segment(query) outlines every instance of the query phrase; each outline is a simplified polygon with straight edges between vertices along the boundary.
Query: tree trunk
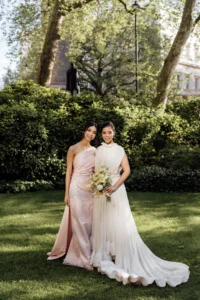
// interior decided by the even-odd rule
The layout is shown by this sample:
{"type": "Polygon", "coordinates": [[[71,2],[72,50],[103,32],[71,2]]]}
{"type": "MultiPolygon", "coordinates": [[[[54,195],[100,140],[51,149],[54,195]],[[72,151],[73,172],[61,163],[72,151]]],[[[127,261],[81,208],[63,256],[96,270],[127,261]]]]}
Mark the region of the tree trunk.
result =
{"type": "Polygon", "coordinates": [[[157,86],[157,94],[153,102],[153,106],[155,107],[162,103],[165,110],[167,100],[168,93],[171,85],[172,79],[181,54],[188,38],[195,26],[195,24],[200,20],[193,21],[192,15],[196,4],[196,0],[186,0],[181,22],[178,32],[171,47],[170,51],[165,61],[162,69],[159,75],[157,86]]]}
{"type": "Polygon", "coordinates": [[[77,2],[70,6],[67,6],[66,1],[67,0],[56,0],[53,7],[52,12],[50,19],[48,28],[46,33],[42,51],[41,54],[40,61],[40,65],[38,79],[38,83],[43,86],[49,87],[51,82],[53,68],[55,63],[56,55],[60,38],[59,31],[62,25],[63,19],[65,14],[73,9],[79,8],[86,4],[87,4],[94,0],[87,0],[83,2],[77,2]],[[65,11],[63,11],[63,7],[65,7],[65,11]]]}
{"type": "Polygon", "coordinates": [[[62,24],[64,16],[62,15],[61,10],[61,5],[62,5],[61,1],[57,0],[56,0],[53,8],[48,28],[46,34],[42,51],[40,59],[40,65],[38,82],[40,85],[48,87],[50,85],[51,81],[52,73],[55,61],[58,44],[59,38],[60,40],[59,30],[62,24]]]}

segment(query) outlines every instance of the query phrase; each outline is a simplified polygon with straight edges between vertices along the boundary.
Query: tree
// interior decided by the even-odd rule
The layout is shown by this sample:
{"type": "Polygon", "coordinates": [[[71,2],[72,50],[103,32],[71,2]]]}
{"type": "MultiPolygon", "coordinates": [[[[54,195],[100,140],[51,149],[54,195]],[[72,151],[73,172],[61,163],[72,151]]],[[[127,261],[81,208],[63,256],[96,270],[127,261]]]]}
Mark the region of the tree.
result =
{"type": "Polygon", "coordinates": [[[49,0],[22,0],[18,3],[12,0],[7,8],[7,15],[3,24],[2,28],[9,28],[3,31],[7,38],[8,42],[11,46],[10,51],[11,56],[20,59],[20,70],[22,78],[27,69],[30,76],[31,73],[32,79],[36,79],[37,82],[45,86],[49,86],[51,79],[52,72],[56,56],[57,49],[60,38],[60,34],[59,32],[61,28],[64,16],[73,10],[79,8],[93,0],[80,1],[76,2],[76,1],[70,3],[65,0],[55,0],[57,1],[49,0]],[[29,65],[34,65],[35,68],[34,73],[30,72],[29,65]],[[32,54],[28,61],[25,59],[32,50],[32,54]]]}
{"type": "Polygon", "coordinates": [[[60,37],[60,30],[63,22],[64,16],[72,10],[79,8],[86,4],[87,4],[94,0],[88,0],[77,2],[72,3],[71,5],[67,4],[67,0],[56,0],[52,9],[52,13],[50,17],[48,28],[46,33],[40,59],[40,66],[38,79],[38,83],[44,86],[49,86],[51,81],[52,73],[56,57],[57,50],[60,37]]]}
{"type": "MultiPolygon", "coordinates": [[[[2,29],[7,40],[9,47],[10,45],[8,54],[11,59],[17,63],[17,72],[16,77],[19,79],[32,79],[36,81],[38,77],[39,61],[40,56],[42,49],[42,47],[51,9],[51,5],[50,1],[46,0],[39,1],[41,0],[16,1],[10,0],[4,8],[4,18],[2,18],[2,29]]],[[[11,73],[7,73],[7,80],[9,75],[11,73]]]]}
{"type": "MultiPolygon", "coordinates": [[[[20,68],[19,66],[20,77],[25,78],[31,78],[38,81],[42,85],[49,86],[51,80],[51,76],[56,56],[57,49],[60,38],[60,32],[63,26],[63,19],[66,27],[71,25],[70,20],[71,13],[76,10],[79,15],[82,13],[80,8],[84,8],[84,12],[86,11],[85,4],[92,3],[92,0],[88,0],[84,2],[71,2],[70,6],[67,1],[61,0],[54,1],[50,0],[26,0],[23,4],[23,0],[21,0],[20,4],[14,6],[15,9],[10,11],[8,18],[11,22],[10,30],[8,35],[9,43],[13,46],[11,50],[12,56],[14,53],[19,60],[20,57],[20,68]],[[37,68],[39,68],[39,74],[37,74],[37,68]],[[65,20],[69,16],[68,22],[65,20]],[[17,48],[16,45],[16,40],[17,42],[17,48]]],[[[99,6],[94,1],[94,7],[101,7],[102,9],[116,6],[120,17],[120,12],[122,13],[123,8],[120,9],[118,0],[103,0],[99,6]]],[[[133,23],[130,26],[133,34],[133,23]]],[[[130,52],[134,52],[134,48],[130,48],[130,52]]],[[[118,23],[116,20],[116,26],[118,23]]]]}
{"type": "MultiPolygon", "coordinates": [[[[81,90],[91,90],[101,95],[109,93],[116,93],[120,91],[125,91],[131,93],[134,97],[135,91],[135,39],[133,27],[134,19],[132,15],[126,13],[117,0],[115,3],[111,2],[107,5],[98,6],[89,11],[84,10],[82,15],[77,12],[72,12],[69,16],[65,18],[65,24],[63,28],[62,39],[68,40],[68,58],[75,63],[79,71],[79,79],[81,90]]],[[[161,66],[161,51],[166,42],[165,38],[160,36],[160,25],[153,23],[150,17],[153,13],[151,8],[142,15],[138,15],[139,38],[140,42],[139,64],[139,74],[141,86],[147,85],[147,81],[154,79],[161,66]],[[147,79],[142,84],[142,77],[147,79]]]]}
{"type": "MultiPolygon", "coordinates": [[[[19,6],[13,5],[14,9],[11,12],[13,24],[10,28],[10,43],[15,47],[11,50],[19,48],[15,41],[20,41],[21,45],[20,54],[26,69],[27,63],[25,57],[28,50],[37,38],[36,32],[41,32],[40,41],[37,46],[37,56],[35,61],[40,64],[39,71],[38,82],[42,85],[49,86],[52,72],[56,56],[57,49],[60,38],[60,32],[63,25],[63,19],[66,23],[66,17],[76,10],[79,13],[82,13],[80,8],[85,9],[87,3],[94,3],[96,7],[98,5],[92,0],[67,2],[63,0],[21,0],[21,4],[19,6]],[[38,58],[40,55],[40,61],[38,58]]],[[[181,23],[179,30],[168,55],[158,78],[157,89],[157,95],[152,104],[155,106],[163,102],[166,106],[167,97],[170,87],[173,75],[179,58],[187,39],[192,32],[199,19],[193,20],[192,14],[196,6],[196,0],[186,0],[181,23]]],[[[158,1],[156,0],[152,0],[147,11],[153,13],[148,17],[152,22],[156,23],[160,15],[155,11],[160,9],[160,5],[165,5],[165,0],[158,1]]],[[[102,8],[106,5],[112,7],[118,2],[124,2],[121,0],[102,0],[102,8]]],[[[153,69],[147,72],[151,73],[155,78],[156,74],[153,69]]],[[[171,1],[172,5],[177,5],[177,1],[171,1]]],[[[16,2],[11,0],[9,4],[10,6],[16,2]]],[[[174,18],[174,13],[171,14],[169,19],[174,18]]],[[[103,75],[102,71],[97,73],[102,75],[103,75]]],[[[141,42],[140,49],[143,47],[141,42]]],[[[162,54],[164,48],[162,46],[162,54]]],[[[146,72],[144,67],[144,72],[146,72]]]]}
{"type": "Polygon", "coordinates": [[[153,101],[153,106],[155,107],[162,103],[165,110],[167,99],[173,76],[181,54],[188,38],[193,31],[196,25],[200,19],[200,14],[194,21],[193,17],[194,9],[195,11],[196,0],[186,0],[181,21],[180,26],[170,50],[164,62],[164,64],[159,75],[157,85],[157,94],[153,101]]]}
{"type": "Polygon", "coordinates": [[[38,83],[44,86],[48,86],[50,85],[52,72],[55,60],[56,53],[58,46],[58,41],[60,38],[59,31],[62,25],[64,14],[63,9],[63,5],[65,5],[65,1],[64,0],[58,1],[60,0],[56,0],[52,10],[48,27],[45,37],[43,47],[41,52],[38,79],[38,83]]]}
{"type": "MultiPolygon", "coordinates": [[[[112,92],[122,85],[133,85],[134,81],[134,76],[133,57],[134,53],[133,49],[132,30],[128,20],[115,7],[98,6],[100,7],[94,7],[92,11],[84,14],[81,21],[80,14],[71,14],[70,18],[71,22],[71,27],[64,31],[63,38],[69,40],[69,49],[68,56],[71,61],[74,61],[79,71],[79,82],[82,90],[91,90],[100,95],[105,95],[110,92],[112,92]]],[[[69,20],[66,22],[68,25],[69,20]]]]}
{"type": "Polygon", "coordinates": [[[6,73],[3,77],[3,80],[6,85],[9,84],[13,83],[17,78],[18,80],[18,77],[17,72],[12,70],[9,68],[8,68],[6,73]]]}

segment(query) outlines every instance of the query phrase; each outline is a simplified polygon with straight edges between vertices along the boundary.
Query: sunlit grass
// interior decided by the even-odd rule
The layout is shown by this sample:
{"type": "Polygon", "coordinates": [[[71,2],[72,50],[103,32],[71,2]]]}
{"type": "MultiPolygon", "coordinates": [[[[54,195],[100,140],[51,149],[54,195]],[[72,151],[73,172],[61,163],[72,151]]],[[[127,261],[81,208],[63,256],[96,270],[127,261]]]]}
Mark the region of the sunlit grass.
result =
{"type": "Polygon", "coordinates": [[[199,282],[200,278],[200,241],[199,237],[200,225],[200,194],[185,194],[129,193],[130,204],[139,231],[144,241],[154,253],[164,259],[183,262],[190,266],[191,274],[189,282],[174,288],[169,287],[159,288],[154,284],[147,287],[125,286],[100,274],[96,271],[92,272],[81,269],[62,265],[62,260],[52,261],[47,261],[46,253],[51,250],[59,227],[64,207],[63,200],[63,192],[57,191],[46,192],[28,193],[13,195],[0,195],[0,224],[1,228],[0,243],[1,254],[0,263],[0,299],[5,300],[9,299],[18,300],[40,299],[47,300],[61,300],[66,299],[77,300],[81,299],[96,300],[104,299],[113,300],[123,299],[150,300],[160,299],[173,300],[200,300],[199,282]]]}

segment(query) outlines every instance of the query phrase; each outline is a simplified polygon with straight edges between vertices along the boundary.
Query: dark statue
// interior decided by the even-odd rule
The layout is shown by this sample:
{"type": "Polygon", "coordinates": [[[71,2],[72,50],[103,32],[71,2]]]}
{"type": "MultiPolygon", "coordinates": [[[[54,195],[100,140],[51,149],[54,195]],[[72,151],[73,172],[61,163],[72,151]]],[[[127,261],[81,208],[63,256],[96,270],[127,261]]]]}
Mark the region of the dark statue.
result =
{"type": "Polygon", "coordinates": [[[77,69],[75,68],[73,63],[71,63],[71,67],[67,70],[67,77],[66,90],[70,92],[73,97],[75,90],[78,95],[78,91],[77,76],[77,69]]]}

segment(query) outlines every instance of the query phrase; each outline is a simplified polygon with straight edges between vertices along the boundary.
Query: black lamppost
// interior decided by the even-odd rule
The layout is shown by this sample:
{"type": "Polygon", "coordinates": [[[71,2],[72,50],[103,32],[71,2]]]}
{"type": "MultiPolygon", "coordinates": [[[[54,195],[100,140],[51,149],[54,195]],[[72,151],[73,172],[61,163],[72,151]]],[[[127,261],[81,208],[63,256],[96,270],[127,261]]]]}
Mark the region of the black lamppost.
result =
{"type": "Polygon", "coordinates": [[[137,2],[136,0],[132,6],[134,14],[134,23],[135,39],[135,81],[136,93],[138,93],[139,86],[138,81],[138,38],[137,21],[137,15],[138,9],[143,9],[143,10],[145,9],[141,7],[137,2]]]}

